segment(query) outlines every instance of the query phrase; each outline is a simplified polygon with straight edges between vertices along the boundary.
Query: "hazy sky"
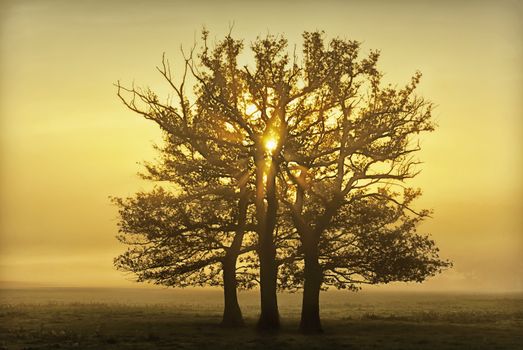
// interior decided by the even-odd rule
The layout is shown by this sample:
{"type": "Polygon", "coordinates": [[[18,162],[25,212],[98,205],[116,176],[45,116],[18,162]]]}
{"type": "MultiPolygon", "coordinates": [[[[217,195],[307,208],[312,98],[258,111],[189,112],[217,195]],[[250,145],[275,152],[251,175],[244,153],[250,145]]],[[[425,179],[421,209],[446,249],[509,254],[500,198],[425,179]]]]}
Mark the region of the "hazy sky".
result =
{"type": "Polygon", "coordinates": [[[421,228],[431,233],[441,249],[441,255],[454,261],[456,267],[427,283],[410,288],[485,291],[523,290],[523,9],[520,1],[304,1],[141,1],[0,1],[0,281],[15,281],[74,286],[133,286],[112,265],[112,258],[125,249],[115,240],[117,213],[107,198],[111,195],[126,196],[148,186],[135,175],[141,169],[137,163],[155,157],[151,145],[160,140],[158,128],[124,108],[115,95],[114,82],[135,83],[167,91],[154,67],[159,64],[164,51],[175,61],[181,45],[190,47],[203,25],[211,30],[211,37],[221,38],[234,21],[234,34],[249,43],[258,35],[282,33],[299,48],[302,31],[324,29],[328,37],[338,36],[363,41],[363,51],[381,49],[381,67],[389,81],[403,85],[417,69],[424,72],[420,92],[438,105],[435,113],[439,128],[422,139],[422,173],[408,184],[423,188],[424,194],[417,206],[435,209],[434,217],[421,228]]]}

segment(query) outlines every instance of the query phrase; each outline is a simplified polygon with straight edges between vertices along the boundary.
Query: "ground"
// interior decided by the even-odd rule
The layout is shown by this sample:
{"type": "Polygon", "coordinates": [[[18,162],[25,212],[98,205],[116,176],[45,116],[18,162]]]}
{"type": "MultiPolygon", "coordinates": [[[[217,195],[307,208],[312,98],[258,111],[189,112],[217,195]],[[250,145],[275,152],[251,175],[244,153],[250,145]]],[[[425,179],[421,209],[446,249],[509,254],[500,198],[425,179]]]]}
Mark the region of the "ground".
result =
{"type": "Polygon", "coordinates": [[[371,293],[327,293],[322,296],[322,314],[325,331],[323,335],[305,336],[297,331],[299,315],[299,295],[280,295],[280,305],[283,327],[279,334],[259,334],[254,327],[258,310],[256,293],[244,293],[239,297],[248,326],[239,330],[222,329],[218,326],[221,312],[220,293],[216,291],[126,290],[40,288],[29,290],[0,290],[0,349],[217,349],[383,349],[523,349],[523,294],[488,295],[484,294],[371,293]]]}

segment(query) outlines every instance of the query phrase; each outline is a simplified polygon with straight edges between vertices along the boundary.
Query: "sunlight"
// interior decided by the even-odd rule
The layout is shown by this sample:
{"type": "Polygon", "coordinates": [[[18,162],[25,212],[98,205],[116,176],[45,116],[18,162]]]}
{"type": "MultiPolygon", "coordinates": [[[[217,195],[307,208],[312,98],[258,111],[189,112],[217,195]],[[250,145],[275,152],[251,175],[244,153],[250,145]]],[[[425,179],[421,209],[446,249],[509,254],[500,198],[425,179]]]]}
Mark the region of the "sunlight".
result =
{"type": "Polygon", "coordinates": [[[226,131],[230,132],[231,133],[235,132],[236,130],[234,126],[230,123],[229,122],[225,122],[224,124],[226,131]]]}
{"type": "Polygon", "coordinates": [[[276,148],[278,143],[276,139],[273,137],[269,137],[271,138],[266,139],[264,145],[265,148],[268,153],[272,154],[276,148]]]}
{"type": "Polygon", "coordinates": [[[256,105],[254,104],[247,104],[245,109],[245,113],[249,116],[255,115],[253,114],[259,111],[256,105]]]}

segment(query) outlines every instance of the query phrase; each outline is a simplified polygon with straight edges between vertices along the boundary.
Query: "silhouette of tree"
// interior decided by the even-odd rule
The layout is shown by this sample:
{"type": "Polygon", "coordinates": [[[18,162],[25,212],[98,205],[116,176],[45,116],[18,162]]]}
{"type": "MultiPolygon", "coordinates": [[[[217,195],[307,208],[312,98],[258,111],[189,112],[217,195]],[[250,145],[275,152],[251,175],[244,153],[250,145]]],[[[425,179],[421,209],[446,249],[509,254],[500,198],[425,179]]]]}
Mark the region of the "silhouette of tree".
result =
{"type": "MultiPolygon", "coordinates": [[[[235,135],[224,125],[206,126],[206,120],[211,116],[202,112],[199,105],[190,105],[185,90],[186,79],[190,66],[190,60],[186,59],[183,74],[178,85],[174,82],[168,61],[164,58],[158,69],[173,89],[178,106],[160,102],[158,97],[151,89],[126,88],[117,83],[119,97],[129,109],[158,124],[165,135],[163,148],[157,147],[161,157],[157,163],[145,163],[146,173],[141,175],[146,179],[159,182],[167,182],[175,187],[176,195],[170,195],[164,191],[157,190],[149,194],[143,193],[126,200],[117,199],[116,203],[120,206],[122,241],[134,247],[116,260],[117,267],[137,273],[139,279],[175,286],[218,284],[218,273],[223,270],[224,302],[223,324],[229,326],[242,325],[243,321],[236,294],[238,256],[253,249],[242,244],[244,236],[251,225],[248,213],[253,191],[248,183],[249,165],[247,156],[241,154],[242,149],[226,139],[235,135]],[[130,234],[141,235],[142,242],[125,239],[130,234]]],[[[248,279],[239,281],[242,287],[251,287],[253,275],[246,272],[246,267],[241,275],[248,279]]]]}
{"type": "MultiPolygon", "coordinates": [[[[431,119],[432,104],[413,94],[421,76],[418,72],[405,88],[384,85],[377,67],[379,52],[373,51],[365,58],[359,60],[359,42],[334,39],[326,46],[321,32],[304,33],[303,58],[287,54],[287,41],[283,38],[269,35],[253,42],[254,65],[239,67],[238,58],[244,45],[229,34],[212,48],[208,48],[208,32],[203,30],[203,46],[196,56],[195,49],[184,55],[185,67],[178,86],[174,83],[168,61],[164,59],[159,70],[175,92],[177,103],[163,102],[149,89],[124,88],[118,83],[118,95],[130,109],[157,123],[165,131],[167,145],[163,150],[162,166],[147,165],[148,177],[154,180],[174,182],[186,194],[197,193],[194,189],[223,188],[235,193],[250,193],[246,203],[253,203],[252,220],[256,234],[255,247],[259,262],[261,312],[258,327],[262,329],[279,329],[279,319],[276,288],[295,288],[302,283],[304,289],[301,328],[305,333],[321,331],[319,312],[319,293],[323,285],[354,289],[358,283],[384,283],[392,281],[420,281],[449,265],[439,259],[435,245],[428,237],[416,233],[416,225],[428,215],[427,211],[416,212],[409,206],[420,192],[408,189],[401,193],[392,192],[392,187],[417,174],[415,167],[419,162],[412,155],[420,149],[415,137],[418,133],[435,129],[431,119]],[[195,99],[191,103],[183,91],[189,76],[194,79],[195,99]]],[[[200,203],[201,211],[211,215],[213,204],[200,203]]],[[[247,247],[240,244],[234,259],[247,247]]],[[[210,246],[197,246],[204,251],[210,246]]],[[[216,234],[209,230],[209,238],[216,234]]]]}
{"type": "Polygon", "coordinates": [[[415,166],[420,163],[411,155],[420,149],[415,137],[418,133],[435,129],[431,117],[432,104],[413,94],[422,74],[416,73],[409,84],[403,89],[381,84],[382,74],[377,68],[379,53],[373,50],[366,58],[359,59],[359,42],[334,39],[326,46],[320,32],[304,33],[304,57],[303,78],[306,86],[315,86],[314,91],[301,98],[296,104],[297,115],[293,124],[288,123],[283,165],[286,171],[281,183],[292,183],[282,198],[291,213],[294,224],[299,233],[304,261],[304,292],[300,328],[305,332],[321,332],[319,312],[319,292],[323,284],[352,289],[356,283],[386,283],[392,281],[421,281],[447,267],[449,263],[438,258],[437,249],[429,238],[415,233],[416,224],[428,215],[427,211],[415,212],[409,205],[421,193],[407,188],[402,195],[389,189],[416,175],[415,166]]]}

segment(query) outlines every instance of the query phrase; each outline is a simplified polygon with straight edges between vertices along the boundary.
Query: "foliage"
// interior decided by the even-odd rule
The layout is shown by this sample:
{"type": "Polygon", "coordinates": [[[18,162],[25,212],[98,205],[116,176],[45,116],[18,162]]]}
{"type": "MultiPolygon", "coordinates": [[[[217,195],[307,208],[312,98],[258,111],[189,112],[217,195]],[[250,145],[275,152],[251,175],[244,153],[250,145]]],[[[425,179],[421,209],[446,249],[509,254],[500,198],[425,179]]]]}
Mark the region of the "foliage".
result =
{"type": "MultiPolygon", "coordinates": [[[[238,227],[232,218],[238,217],[236,202],[238,195],[220,196],[216,195],[217,191],[191,196],[176,196],[160,187],[151,192],[139,193],[132,197],[125,199],[115,198],[115,203],[119,206],[120,220],[120,233],[117,238],[129,247],[127,251],[115,259],[115,264],[118,269],[135,273],[138,282],[151,281],[157,284],[180,287],[212,285],[222,285],[221,272],[221,265],[226,257],[226,252],[232,244],[238,227]]],[[[239,266],[239,284],[243,289],[252,287],[254,278],[252,270],[246,266],[239,266]]],[[[246,254],[254,249],[252,245],[245,245],[239,254],[246,254]]]]}
{"type": "MultiPolygon", "coordinates": [[[[153,280],[170,285],[217,284],[215,265],[227,250],[236,228],[245,227],[247,234],[240,253],[256,250],[261,258],[261,243],[269,241],[275,244],[273,258],[280,267],[280,288],[297,289],[306,277],[303,261],[308,255],[319,262],[324,286],[355,289],[362,283],[387,283],[393,281],[421,281],[449,266],[449,262],[440,259],[434,242],[428,236],[417,233],[417,226],[430,212],[413,210],[413,201],[421,192],[404,186],[404,181],[417,175],[419,161],[413,156],[420,148],[417,138],[419,133],[433,131],[432,103],[415,94],[422,74],[417,71],[406,86],[398,87],[383,83],[383,73],[378,70],[379,51],[372,51],[361,59],[359,42],[335,38],[326,43],[322,32],[304,32],[302,58],[289,54],[285,37],[269,35],[251,43],[254,64],[240,67],[238,58],[245,44],[229,35],[210,48],[208,42],[209,33],[204,30],[202,36],[203,45],[197,53],[195,48],[183,56],[185,64],[178,85],[174,81],[169,62],[165,57],[159,70],[175,93],[164,102],[150,89],[125,88],[118,83],[118,94],[128,108],[157,123],[165,133],[165,145],[159,149],[161,156],[160,162],[147,164],[145,178],[174,183],[179,194],[170,195],[160,190],[128,200],[116,200],[122,211],[122,242],[135,246],[117,260],[120,267],[138,273],[140,279],[153,280]],[[239,193],[243,193],[248,210],[243,222],[238,222],[239,193]],[[195,100],[190,100],[185,92],[189,75],[194,81],[195,100]],[[142,246],[126,238],[126,234],[139,235],[147,242],[142,246]],[[187,264],[199,267],[186,273],[187,264]]],[[[253,254],[240,257],[240,263],[256,270],[260,261],[253,254]]]]}

